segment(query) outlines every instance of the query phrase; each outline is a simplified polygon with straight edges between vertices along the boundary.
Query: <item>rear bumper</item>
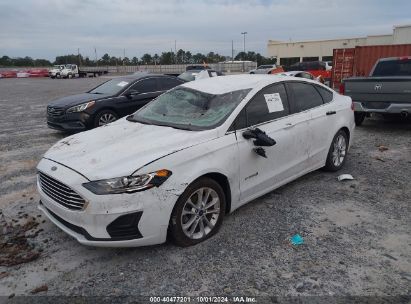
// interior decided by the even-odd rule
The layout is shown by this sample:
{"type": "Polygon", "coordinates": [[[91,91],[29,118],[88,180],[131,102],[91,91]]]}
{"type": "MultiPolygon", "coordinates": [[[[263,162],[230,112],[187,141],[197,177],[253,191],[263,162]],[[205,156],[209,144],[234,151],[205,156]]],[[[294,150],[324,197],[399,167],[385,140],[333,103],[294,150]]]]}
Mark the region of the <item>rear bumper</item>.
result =
{"type": "Polygon", "coordinates": [[[354,110],[357,112],[379,113],[386,113],[399,114],[405,112],[411,113],[411,103],[390,103],[384,108],[375,108],[367,107],[361,102],[354,102],[354,110]]]}

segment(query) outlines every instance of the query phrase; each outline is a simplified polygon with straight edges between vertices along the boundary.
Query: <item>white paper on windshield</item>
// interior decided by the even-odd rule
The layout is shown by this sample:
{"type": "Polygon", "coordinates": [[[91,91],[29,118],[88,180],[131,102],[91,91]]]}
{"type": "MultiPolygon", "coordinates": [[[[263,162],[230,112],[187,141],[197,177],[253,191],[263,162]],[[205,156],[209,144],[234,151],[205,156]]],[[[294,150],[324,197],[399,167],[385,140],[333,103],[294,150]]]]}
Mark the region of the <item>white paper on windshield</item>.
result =
{"type": "Polygon", "coordinates": [[[118,83],[117,86],[123,87],[127,85],[129,83],[125,81],[122,81],[118,83]]]}
{"type": "Polygon", "coordinates": [[[264,94],[264,96],[268,109],[269,113],[283,111],[284,109],[282,101],[279,93],[274,93],[272,94],[264,94]]]}

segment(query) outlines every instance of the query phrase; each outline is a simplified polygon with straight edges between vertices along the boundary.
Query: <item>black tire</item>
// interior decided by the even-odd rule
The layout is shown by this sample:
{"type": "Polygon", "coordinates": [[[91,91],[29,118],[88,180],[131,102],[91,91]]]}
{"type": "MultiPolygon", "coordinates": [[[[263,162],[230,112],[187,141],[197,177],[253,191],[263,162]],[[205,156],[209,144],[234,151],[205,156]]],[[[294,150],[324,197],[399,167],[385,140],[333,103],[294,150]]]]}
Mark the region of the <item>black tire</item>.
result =
{"type": "MultiPolygon", "coordinates": [[[[179,246],[186,247],[197,244],[211,237],[217,233],[222,223],[225,212],[226,200],[224,192],[222,188],[215,180],[205,177],[203,177],[190,184],[178,199],[173,209],[170,220],[169,227],[169,235],[174,243],[179,246]],[[214,215],[210,214],[208,218],[206,213],[199,213],[198,209],[193,210],[194,208],[191,209],[192,214],[191,218],[187,220],[186,224],[195,217],[198,224],[196,224],[193,230],[198,232],[195,234],[201,234],[203,237],[195,238],[191,238],[187,236],[183,229],[183,218],[184,220],[183,210],[187,211],[187,200],[191,197],[195,198],[196,194],[198,200],[198,194],[195,193],[202,188],[211,189],[215,192],[213,195],[217,195],[219,200],[219,211],[215,210],[213,214],[218,215],[212,228],[206,225],[206,221],[212,222],[214,215]],[[210,229],[206,234],[205,229],[210,229]],[[203,228],[200,230],[201,224],[203,228]],[[204,217],[207,219],[202,220],[204,217]]],[[[213,201],[210,193],[207,197],[207,202],[213,201]]],[[[193,228],[193,225],[189,225],[187,229],[193,228]]],[[[203,207],[203,211],[207,208],[203,207]]]]}
{"type": "Polygon", "coordinates": [[[110,117],[111,115],[115,119],[110,121],[106,123],[108,123],[112,122],[118,119],[119,117],[117,113],[111,110],[106,109],[108,110],[103,110],[99,112],[95,115],[94,122],[94,127],[98,127],[103,125],[105,124],[101,124],[101,120],[104,120],[104,117],[110,117]]]}
{"type": "Polygon", "coordinates": [[[360,126],[363,122],[365,120],[366,114],[367,113],[361,112],[354,112],[354,114],[355,122],[356,126],[360,126]]]}
{"type": "Polygon", "coordinates": [[[349,139],[346,132],[342,130],[339,130],[334,137],[331,144],[327,157],[326,164],[324,168],[327,172],[328,171],[334,172],[339,170],[345,165],[348,149],[349,139]],[[339,142],[341,136],[343,137],[345,144],[344,156],[342,160],[342,162],[340,157],[341,155],[341,150],[340,153],[335,149],[338,149],[338,140],[339,142]],[[335,157],[339,157],[339,161],[337,163],[335,157]]]}
{"type": "Polygon", "coordinates": [[[56,79],[59,78],[60,78],[60,74],[58,72],[55,77],[56,79]]]}
{"type": "Polygon", "coordinates": [[[256,74],[254,72],[250,72],[250,74],[256,74]]]}

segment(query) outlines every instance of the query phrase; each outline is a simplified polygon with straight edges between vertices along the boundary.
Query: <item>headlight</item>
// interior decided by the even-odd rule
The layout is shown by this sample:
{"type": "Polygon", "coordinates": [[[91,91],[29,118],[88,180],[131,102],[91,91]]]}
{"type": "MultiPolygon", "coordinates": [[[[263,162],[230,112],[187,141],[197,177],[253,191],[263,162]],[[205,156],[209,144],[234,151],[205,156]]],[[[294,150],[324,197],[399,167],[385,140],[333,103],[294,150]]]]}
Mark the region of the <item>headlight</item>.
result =
{"type": "Polygon", "coordinates": [[[92,192],[98,195],[110,194],[131,193],[146,190],[153,187],[158,187],[163,183],[171,176],[172,172],[168,170],[163,169],[152,173],[135,176],[130,176],[108,179],[104,180],[94,181],[82,184],[86,188],[92,192]]]}
{"type": "Polygon", "coordinates": [[[81,112],[91,107],[95,104],[95,101],[91,101],[86,103],[85,103],[75,106],[74,106],[70,108],[66,111],[68,113],[81,112]]]}

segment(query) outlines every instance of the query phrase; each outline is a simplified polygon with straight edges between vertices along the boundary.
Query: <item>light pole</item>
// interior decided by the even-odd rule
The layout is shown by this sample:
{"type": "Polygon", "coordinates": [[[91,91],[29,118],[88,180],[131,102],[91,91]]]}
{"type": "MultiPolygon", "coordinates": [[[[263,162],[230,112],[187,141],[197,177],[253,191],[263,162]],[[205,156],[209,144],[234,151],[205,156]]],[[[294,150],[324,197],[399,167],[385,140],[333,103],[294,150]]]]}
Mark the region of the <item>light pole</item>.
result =
{"type": "Polygon", "coordinates": [[[243,36],[243,48],[244,46],[243,53],[243,72],[245,71],[245,67],[244,62],[246,54],[245,51],[245,39],[247,32],[241,32],[241,33],[243,36]]]}
{"type": "Polygon", "coordinates": [[[249,34],[247,32],[243,32],[241,33],[243,36],[243,47],[244,54],[245,56],[246,47],[245,49],[245,44],[246,34],[249,34]]]}

